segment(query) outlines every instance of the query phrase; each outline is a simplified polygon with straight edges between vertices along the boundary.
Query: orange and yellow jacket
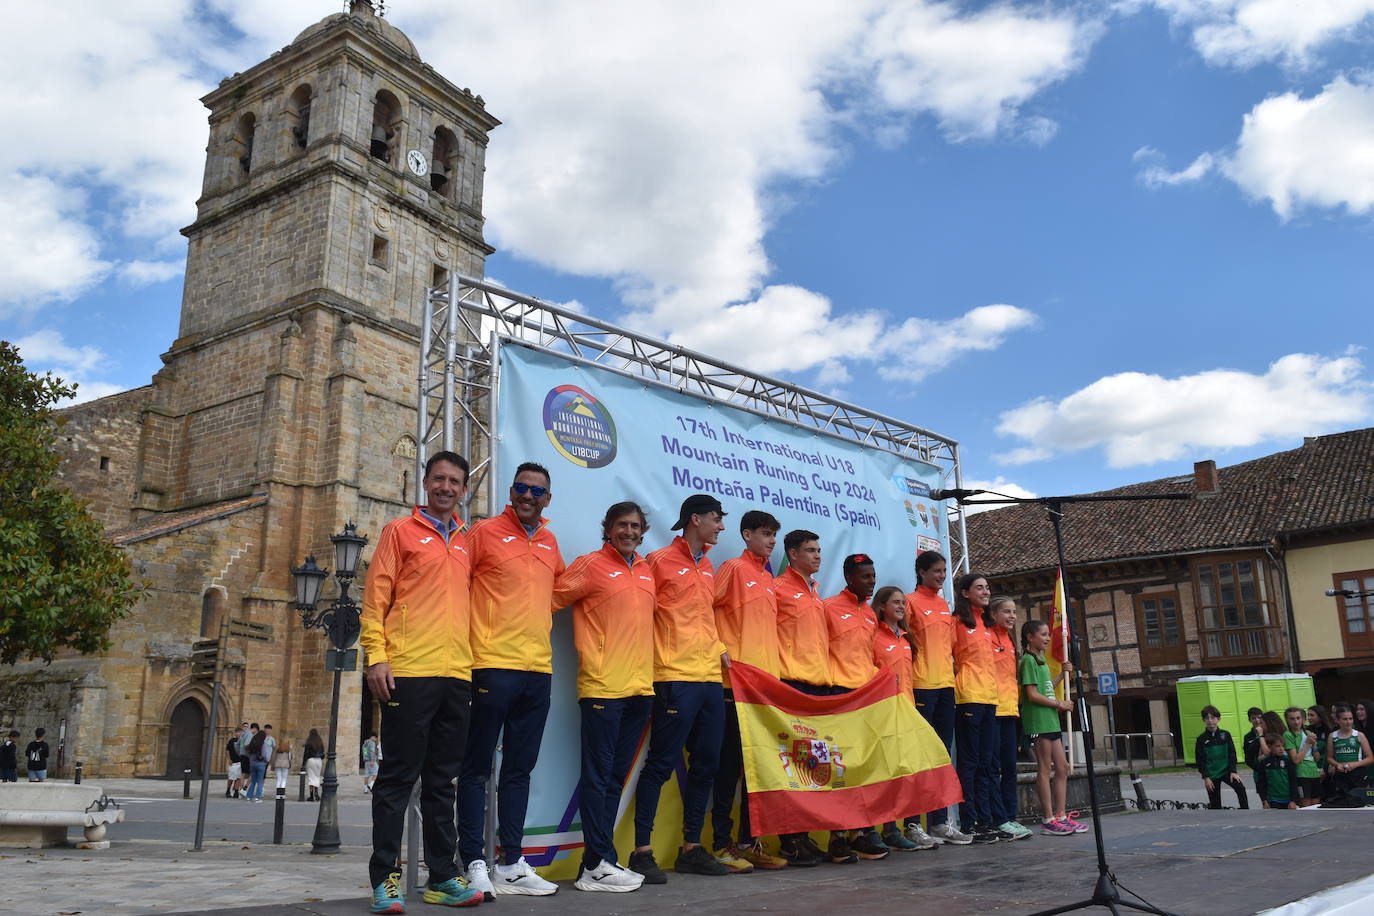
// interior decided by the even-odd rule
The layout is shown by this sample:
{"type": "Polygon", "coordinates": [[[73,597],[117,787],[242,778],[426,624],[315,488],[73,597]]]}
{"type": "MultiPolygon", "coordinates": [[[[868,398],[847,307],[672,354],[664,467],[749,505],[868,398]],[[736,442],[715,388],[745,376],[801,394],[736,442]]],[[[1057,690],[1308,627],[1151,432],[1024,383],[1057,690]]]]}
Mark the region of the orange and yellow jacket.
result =
{"type": "Polygon", "coordinates": [[[914,697],[912,685],[912,651],[910,643],[905,634],[893,630],[886,624],[880,622],[875,629],[872,645],[873,661],[877,668],[892,672],[897,678],[899,690],[914,703],[914,697]]]}
{"type": "Polygon", "coordinates": [[[469,570],[470,558],[461,524],[446,537],[416,507],[410,517],[393,520],[383,528],[366,575],[361,616],[361,642],[368,665],[388,661],[394,677],[448,677],[471,680],[472,657],[469,639],[470,619],[469,570]]]}
{"type": "Polygon", "coordinates": [[[838,686],[854,689],[867,683],[878,673],[873,658],[873,635],[878,622],[867,602],[860,602],[852,591],[847,588],[825,600],[831,672],[833,682],[838,686]]]}
{"type": "Polygon", "coordinates": [[[948,605],[939,593],[922,585],[907,596],[907,621],[917,647],[913,663],[913,689],[936,689],[955,687],[953,660],[956,621],[948,605]]]}
{"type": "Polygon", "coordinates": [[[721,682],[721,656],[726,649],[718,637],[713,606],[715,590],[713,565],[704,554],[699,561],[694,558],[685,539],[678,536],[668,545],[649,554],[647,560],[653,571],[656,587],[654,681],[721,682]]]}
{"type": "Polygon", "coordinates": [[[975,609],[973,629],[967,628],[956,616],[955,659],[955,698],[957,704],[971,703],[995,705],[998,700],[995,654],[992,631],[984,624],[979,613],[975,609]]]}
{"type": "Polygon", "coordinates": [[[1018,681],[1018,661],[1012,635],[1003,627],[999,625],[991,628],[993,647],[997,694],[997,707],[995,715],[999,717],[1019,716],[1020,688],[1018,681]]]}
{"type": "Polygon", "coordinates": [[[565,605],[553,603],[554,580],[565,568],[555,537],[543,518],[532,534],[528,533],[509,504],[503,513],[474,524],[467,535],[472,567],[471,596],[472,609],[471,628],[473,667],[479,669],[491,668],[552,673],[550,635],[552,611],[565,605]]]}
{"type": "Polygon", "coordinates": [[[575,645],[579,654],[578,698],[620,698],[653,694],[655,581],[647,561],[636,553],[629,561],[607,542],[601,549],[576,558],[558,578],[552,595],[557,606],[572,605],[575,645]]]}
{"type": "Polygon", "coordinates": [[[818,595],[814,581],[805,578],[790,566],[773,581],[777,604],[777,624],[782,678],[820,686],[832,685],[826,611],[823,600],[818,595]]]}
{"type": "MultiPolygon", "coordinates": [[[[714,608],[717,632],[731,658],[759,668],[776,677],[780,677],[780,664],[777,625],[777,604],[774,589],[774,578],[764,566],[764,560],[746,549],[740,557],[724,561],[715,574],[714,608]]],[[[729,673],[727,669],[723,672],[725,685],[729,687],[729,673]]]]}

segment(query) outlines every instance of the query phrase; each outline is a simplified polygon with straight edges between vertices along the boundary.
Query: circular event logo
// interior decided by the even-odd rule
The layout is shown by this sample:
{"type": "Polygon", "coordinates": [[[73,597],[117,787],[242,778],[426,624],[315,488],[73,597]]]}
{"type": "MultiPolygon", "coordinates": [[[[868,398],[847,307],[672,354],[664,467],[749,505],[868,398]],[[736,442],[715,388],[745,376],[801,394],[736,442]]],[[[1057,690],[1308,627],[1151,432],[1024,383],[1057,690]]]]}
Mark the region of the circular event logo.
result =
{"type": "Polygon", "coordinates": [[[613,461],[617,452],[617,436],[614,422],[606,406],[584,390],[572,385],[562,385],[550,390],[545,399],[543,409],[543,424],[550,441],[558,452],[574,464],[591,469],[604,467],[613,461]]]}

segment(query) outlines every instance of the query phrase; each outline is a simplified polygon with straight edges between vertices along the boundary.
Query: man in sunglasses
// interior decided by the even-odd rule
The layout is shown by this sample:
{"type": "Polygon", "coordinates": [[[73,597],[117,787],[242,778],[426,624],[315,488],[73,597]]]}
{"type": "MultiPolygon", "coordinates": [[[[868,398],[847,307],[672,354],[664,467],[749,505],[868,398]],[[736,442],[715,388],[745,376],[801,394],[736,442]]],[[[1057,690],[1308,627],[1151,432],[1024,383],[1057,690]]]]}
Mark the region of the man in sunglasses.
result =
{"type": "Polygon", "coordinates": [[[472,702],[468,741],[458,785],[459,852],[469,887],[489,900],[496,894],[544,896],[555,893],[558,886],[538,876],[523,857],[522,842],[531,773],[534,769],[550,704],[552,666],[550,636],[554,581],[565,569],[556,538],[541,515],[551,500],[549,470],[528,461],[517,468],[505,512],[475,524],[467,538],[472,564],[471,596],[472,702]],[[484,837],[486,788],[497,743],[504,749],[497,790],[500,863],[487,863],[484,837]]]}

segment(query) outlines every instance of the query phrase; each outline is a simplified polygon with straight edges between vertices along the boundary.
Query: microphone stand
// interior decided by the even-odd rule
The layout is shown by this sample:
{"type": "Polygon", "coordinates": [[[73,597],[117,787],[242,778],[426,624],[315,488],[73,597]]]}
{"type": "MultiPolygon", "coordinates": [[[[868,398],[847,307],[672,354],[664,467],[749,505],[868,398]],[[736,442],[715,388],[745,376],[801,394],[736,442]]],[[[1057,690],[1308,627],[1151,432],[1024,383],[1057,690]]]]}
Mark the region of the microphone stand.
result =
{"type": "MultiPolygon", "coordinates": [[[[1097,860],[1098,876],[1090,898],[1036,913],[1031,916],[1049,916],[1100,906],[1120,916],[1119,908],[1124,907],[1161,916],[1178,916],[1151,904],[1139,895],[1122,887],[1107,863],[1102,831],[1094,763],[1095,737],[1084,691],[1083,670],[1080,660],[1080,639],[1075,626],[1074,616],[1066,606],[1064,612],[1070,638],[1070,656],[1073,665],[1076,697],[1074,714],[1079,716],[1086,747],[1086,771],[1097,860]],[[1135,901],[1123,899],[1121,893],[1124,889],[1135,901]]],[[[1167,493],[1169,494],[1108,496],[1094,495],[1016,498],[1012,497],[989,500],[972,500],[961,494],[954,496],[959,505],[996,505],[1034,503],[1045,506],[1053,529],[1060,571],[1067,570],[1061,526],[1063,505],[1068,503],[1161,500],[1185,500],[1194,498],[1191,493],[1167,493]]],[[[1067,604],[1068,584],[1065,573],[1064,588],[1067,604]]]]}

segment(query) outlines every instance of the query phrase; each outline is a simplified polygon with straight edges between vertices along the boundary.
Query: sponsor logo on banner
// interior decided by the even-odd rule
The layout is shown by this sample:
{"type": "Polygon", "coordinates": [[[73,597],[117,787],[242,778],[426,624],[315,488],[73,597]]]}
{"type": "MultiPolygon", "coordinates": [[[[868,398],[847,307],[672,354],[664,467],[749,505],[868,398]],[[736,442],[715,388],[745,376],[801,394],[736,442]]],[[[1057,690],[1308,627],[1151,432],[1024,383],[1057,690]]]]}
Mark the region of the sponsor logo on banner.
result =
{"type": "Polygon", "coordinates": [[[614,422],[607,407],[583,389],[570,385],[561,385],[550,390],[546,396],[543,408],[543,425],[549,439],[559,453],[578,466],[593,469],[604,467],[613,461],[617,452],[617,436],[614,422]]]}
{"type": "Polygon", "coordinates": [[[929,550],[940,551],[942,547],[940,540],[926,535],[918,535],[917,542],[917,555],[929,550]]]}

